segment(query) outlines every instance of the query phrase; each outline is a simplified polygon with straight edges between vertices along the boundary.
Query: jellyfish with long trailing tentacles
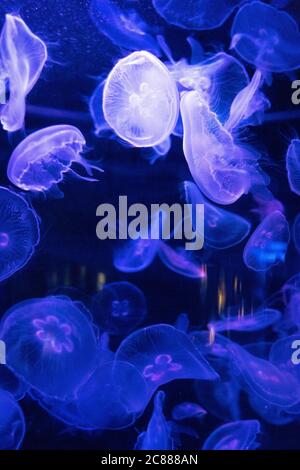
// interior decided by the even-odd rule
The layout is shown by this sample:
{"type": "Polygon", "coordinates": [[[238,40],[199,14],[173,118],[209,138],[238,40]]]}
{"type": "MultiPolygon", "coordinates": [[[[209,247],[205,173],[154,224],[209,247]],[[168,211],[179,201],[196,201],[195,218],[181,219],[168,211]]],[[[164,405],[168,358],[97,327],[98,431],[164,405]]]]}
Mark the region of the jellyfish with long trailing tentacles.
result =
{"type": "Polygon", "coordinates": [[[232,41],[231,46],[243,59],[249,63],[254,65],[262,71],[271,72],[283,72],[299,68],[300,64],[300,53],[298,45],[300,40],[300,34],[298,25],[294,19],[287,12],[281,11],[271,5],[268,5],[259,1],[255,1],[242,6],[239,10],[234,20],[231,32],[232,41]]]}
{"type": "Polygon", "coordinates": [[[258,434],[260,434],[261,430],[260,424],[258,420],[245,420],[241,421],[236,421],[229,423],[227,423],[214,430],[212,434],[207,438],[201,450],[252,450],[258,448],[259,444],[256,440],[258,434]]]}
{"type": "Polygon", "coordinates": [[[36,247],[39,243],[40,237],[39,220],[37,215],[24,198],[17,194],[5,188],[0,187],[0,281],[8,278],[21,269],[27,264],[33,255],[36,247]]]}
{"type": "Polygon", "coordinates": [[[0,326],[0,336],[7,346],[7,365],[17,376],[44,395],[61,399],[71,399],[80,385],[85,382],[96,367],[98,354],[96,332],[89,315],[81,303],[72,301],[67,297],[56,297],[52,296],[38,299],[32,299],[16,304],[2,318],[0,326]]]}
{"type": "Polygon", "coordinates": [[[98,181],[93,178],[79,175],[71,168],[73,163],[83,166],[87,173],[91,175],[92,170],[101,171],[98,167],[92,165],[85,159],[81,155],[87,142],[81,132],[76,127],[68,125],[57,125],[42,129],[31,134],[27,137],[16,147],[11,156],[8,164],[7,173],[9,180],[15,185],[24,191],[41,192],[47,192],[58,198],[63,197],[63,194],[57,185],[62,182],[65,174],[69,172],[78,178],[89,181],[98,181]]]}
{"type": "Polygon", "coordinates": [[[11,132],[21,129],[24,123],[26,103],[26,98],[38,80],[47,59],[47,49],[45,44],[39,37],[34,34],[20,17],[11,14],[7,14],[0,38],[0,78],[8,82],[9,98],[6,104],[2,105],[0,111],[0,120],[4,130],[11,132]]]}
{"type": "Polygon", "coordinates": [[[25,422],[23,412],[19,405],[11,394],[1,389],[0,390],[0,450],[15,450],[19,449],[22,444],[23,439],[25,434],[25,422]]]}
{"type": "Polygon", "coordinates": [[[118,61],[107,77],[103,92],[103,113],[108,124],[120,138],[136,147],[154,147],[165,141],[174,130],[178,118],[179,108],[179,97],[176,85],[167,68],[157,57],[146,51],[137,51],[118,61]]]}

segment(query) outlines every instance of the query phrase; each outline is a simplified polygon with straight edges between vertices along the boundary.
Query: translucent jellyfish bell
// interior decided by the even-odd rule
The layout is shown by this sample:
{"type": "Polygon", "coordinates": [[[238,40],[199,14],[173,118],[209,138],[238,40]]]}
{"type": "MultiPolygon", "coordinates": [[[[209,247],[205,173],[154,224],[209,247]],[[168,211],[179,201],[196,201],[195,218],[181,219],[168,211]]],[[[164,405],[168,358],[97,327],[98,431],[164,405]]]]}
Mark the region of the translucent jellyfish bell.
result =
{"type": "Polygon", "coordinates": [[[39,222],[37,215],[29,206],[26,200],[19,195],[5,188],[0,187],[0,281],[1,281],[11,276],[16,272],[23,268],[27,264],[34,253],[35,248],[38,244],[40,239],[39,222]]]}
{"type": "Polygon", "coordinates": [[[290,144],[287,151],[286,160],[286,166],[289,184],[291,191],[299,195],[300,195],[300,139],[293,139],[290,144]]]}
{"type": "Polygon", "coordinates": [[[9,310],[1,320],[0,329],[0,337],[7,345],[7,365],[20,378],[44,395],[61,399],[71,398],[78,388],[89,376],[96,366],[97,352],[97,345],[95,333],[93,326],[81,304],[72,301],[66,297],[47,297],[39,299],[31,299],[17,304],[9,310]]]}
{"type": "Polygon", "coordinates": [[[174,129],[178,118],[179,108],[179,98],[176,85],[167,68],[157,57],[146,51],[137,51],[118,61],[108,76],[103,91],[103,111],[106,121],[119,137],[137,147],[152,147],[163,143],[174,129]]]}
{"type": "Polygon", "coordinates": [[[200,404],[189,402],[183,402],[178,404],[173,408],[172,413],[172,418],[177,421],[180,421],[191,418],[195,418],[199,419],[203,417],[203,416],[207,414],[206,410],[199,405],[200,404]]]}
{"type": "Polygon", "coordinates": [[[22,443],[25,433],[25,423],[24,416],[22,410],[11,394],[5,391],[0,389],[0,450],[14,450],[19,449],[22,443]]]}
{"type": "Polygon", "coordinates": [[[22,128],[24,122],[25,112],[25,101],[27,96],[37,81],[41,73],[47,58],[47,51],[46,46],[42,40],[32,33],[32,32],[20,17],[11,14],[7,14],[5,20],[0,39],[0,78],[7,80],[9,91],[9,98],[7,103],[3,105],[0,111],[0,119],[4,129],[10,132],[16,131],[22,128]]]}
{"type": "Polygon", "coordinates": [[[150,239],[139,239],[137,240],[128,240],[121,245],[116,248],[114,252],[113,261],[114,267],[120,271],[129,273],[142,271],[151,265],[155,258],[159,247],[159,241],[150,239]]]}
{"type": "Polygon", "coordinates": [[[256,420],[245,420],[243,421],[237,421],[225,424],[214,430],[214,431],[206,440],[201,450],[253,450],[260,446],[256,441],[257,436],[261,431],[260,423],[256,420]]]}
{"type": "Polygon", "coordinates": [[[79,178],[92,181],[96,180],[78,175],[70,168],[74,162],[83,166],[89,175],[92,169],[99,170],[99,168],[91,166],[81,155],[86,143],[85,139],[81,132],[76,127],[68,125],[57,125],[45,128],[31,134],[27,137],[16,147],[11,156],[8,164],[7,173],[9,180],[18,187],[25,191],[44,192],[48,191],[57,197],[62,197],[63,193],[59,190],[57,185],[63,180],[65,173],[70,172],[79,178]]]}
{"type": "Polygon", "coordinates": [[[263,309],[263,310],[256,312],[252,314],[247,314],[243,316],[230,316],[227,318],[223,318],[214,322],[210,322],[208,325],[209,330],[213,330],[214,332],[229,331],[241,331],[248,332],[257,331],[268,328],[277,322],[281,319],[281,314],[279,311],[272,309],[263,309]]]}

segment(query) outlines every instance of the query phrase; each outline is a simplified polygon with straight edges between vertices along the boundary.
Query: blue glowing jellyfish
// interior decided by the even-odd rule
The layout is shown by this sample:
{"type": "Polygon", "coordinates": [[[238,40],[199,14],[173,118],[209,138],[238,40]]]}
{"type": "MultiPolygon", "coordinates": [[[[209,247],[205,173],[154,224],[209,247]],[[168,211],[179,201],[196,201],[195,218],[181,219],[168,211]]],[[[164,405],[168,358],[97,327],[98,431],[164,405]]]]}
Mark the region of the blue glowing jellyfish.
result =
{"type": "Polygon", "coordinates": [[[158,391],[154,398],[154,408],[152,416],[148,424],[146,431],[142,433],[138,436],[137,442],[135,446],[135,450],[174,450],[174,445],[173,440],[171,435],[170,426],[165,417],[163,411],[163,406],[165,398],[165,393],[162,391],[158,391]]]}
{"type": "MultiPolygon", "coordinates": [[[[300,370],[299,366],[300,362],[300,334],[298,333],[290,336],[287,336],[278,340],[272,345],[269,358],[272,363],[281,368],[281,369],[290,373],[295,377],[300,385],[300,370]]],[[[300,401],[300,394],[299,396],[299,403],[300,401]]]]}
{"type": "Polygon", "coordinates": [[[288,178],[289,185],[291,190],[292,191],[300,196],[300,139],[293,139],[290,144],[287,151],[286,158],[286,166],[288,178]]]}
{"type": "Polygon", "coordinates": [[[187,402],[182,402],[175,406],[172,411],[172,418],[176,421],[180,421],[185,420],[191,418],[203,418],[203,416],[207,414],[207,411],[198,404],[197,403],[187,402]]]}
{"type": "Polygon", "coordinates": [[[295,246],[299,254],[300,252],[300,212],[296,217],[293,224],[292,231],[292,238],[295,246]]]}
{"type": "Polygon", "coordinates": [[[8,278],[25,266],[33,255],[36,246],[38,245],[40,237],[39,226],[39,220],[34,210],[30,208],[26,200],[22,197],[3,187],[0,187],[0,254],[0,281],[8,278]]]}
{"type": "Polygon", "coordinates": [[[119,137],[137,147],[151,147],[156,146],[164,142],[174,129],[178,118],[179,108],[179,98],[176,85],[167,68],[157,57],[146,51],[137,51],[118,61],[108,76],[103,91],[103,111],[106,121],[119,137]]]}
{"type": "Polygon", "coordinates": [[[167,243],[161,242],[159,246],[159,256],[161,260],[168,268],[177,273],[184,276],[189,278],[200,279],[206,279],[206,272],[204,268],[194,256],[190,252],[185,250],[182,246],[176,249],[171,248],[167,243]]]}
{"type": "Polygon", "coordinates": [[[273,72],[282,72],[297,69],[300,65],[300,52],[298,46],[300,39],[300,34],[298,26],[296,22],[288,13],[280,11],[271,5],[268,5],[259,1],[255,1],[241,7],[234,20],[231,33],[232,39],[231,47],[246,61],[254,65],[262,71],[273,72]]]}
{"type": "Polygon", "coordinates": [[[0,389],[0,450],[14,450],[19,449],[22,443],[25,433],[25,425],[24,416],[22,411],[20,407],[11,394],[5,391],[0,389]]]}
{"type": "Polygon", "coordinates": [[[187,379],[216,380],[218,376],[203,357],[202,355],[198,353],[186,334],[169,325],[160,324],[148,327],[137,331],[128,336],[121,344],[116,353],[116,359],[122,361],[128,362],[135,366],[142,375],[146,381],[150,396],[161,385],[177,379],[187,379]]]}
{"type": "Polygon", "coordinates": [[[186,29],[207,30],[216,28],[222,25],[230,15],[236,7],[242,4],[246,0],[218,0],[217,8],[214,0],[188,0],[184,3],[180,0],[152,0],[153,5],[159,14],[169,23],[186,29]]]}
{"type": "Polygon", "coordinates": [[[2,80],[4,79],[8,82],[9,98],[7,103],[1,106],[0,113],[0,120],[4,129],[10,132],[16,131],[22,128],[24,122],[26,97],[32,89],[40,75],[47,59],[47,51],[46,46],[42,40],[32,33],[32,32],[20,17],[11,14],[7,14],[0,38],[0,75],[2,80]]]}
{"type": "Polygon", "coordinates": [[[203,446],[202,450],[253,450],[260,446],[258,442],[256,442],[257,436],[261,431],[260,423],[256,420],[245,420],[241,421],[238,421],[227,423],[214,430],[214,431],[206,440],[203,446]]]}
{"type": "Polygon", "coordinates": [[[31,299],[20,303],[11,308],[1,320],[0,331],[0,337],[7,345],[7,366],[19,377],[44,395],[56,398],[63,399],[72,397],[78,388],[89,376],[96,366],[97,354],[97,344],[95,332],[88,313],[80,303],[73,302],[67,297],[53,297],[38,299],[31,299]]]}
{"type": "Polygon", "coordinates": [[[127,334],[143,322],[147,314],[147,307],[145,297],[141,290],[134,285],[128,282],[114,282],[104,286],[103,290],[97,293],[93,298],[91,309],[96,322],[102,329],[110,334],[119,335],[123,335],[127,334]]]}
{"type": "Polygon", "coordinates": [[[254,412],[258,414],[262,419],[268,423],[279,426],[283,426],[288,424],[294,421],[296,417],[288,413],[290,408],[286,408],[272,405],[266,402],[256,395],[249,395],[248,397],[250,405],[254,412]]]}
{"type": "Polygon", "coordinates": [[[193,212],[197,210],[197,204],[204,204],[204,223],[205,243],[212,248],[221,249],[229,248],[243,241],[249,234],[251,227],[250,222],[238,215],[219,208],[208,202],[205,199],[195,184],[191,182],[185,181],[182,186],[183,187],[184,197],[185,201],[192,206],[193,212]]]}
{"type": "Polygon", "coordinates": [[[232,331],[237,331],[246,332],[257,331],[268,328],[278,322],[281,318],[281,313],[277,310],[267,308],[256,312],[252,314],[229,316],[216,321],[210,322],[208,325],[209,330],[213,330],[213,332],[232,331]]]}
{"type": "Polygon", "coordinates": [[[151,33],[151,27],[144,22],[135,9],[131,9],[119,8],[115,1],[111,0],[92,0],[90,4],[90,15],[92,19],[99,31],[111,40],[111,42],[117,46],[130,50],[146,50],[160,56],[160,49],[157,41],[151,33]]]}
{"type": "Polygon", "coordinates": [[[71,169],[72,164],[76,163],[84,167],[88,174],[91,174],[91,169],[99,170],[99,168],[93,166],[81,156],[86,143],[83,135],[77,128],[69,125],[58,125],[48,127],[33,133],[24,139],[14,150],[10,158],[7,170],[8,177],[11,182],[24,191],[43,192],[47,191],[58,197],[62,197],[63,193],[59,190],[58,185],[63,179],[64,175],[68,172],[81,179],[85,180],[96,181],[95,179],[81,176],[71,169]]]}
{"type": "Polygon", "coordinates": [[[158,250],[159,242],[158,240],[154,240],[150,239],[129,240],[120,245],[115,249],[113,259],[113,263],[115,268],[122,272],[130,273],[133,272],[138,272],[143,270],[150,266],[156,256],[158,250]]]}
{"type": "Polygon", "coordinates": [[[247,267],[255,271],[266,271],[275,265],[285,260],[286,253],[290,239],[290,234],[289,225],[284,215],[280,211],[275,211],[265,218],[255,230],[245,246],[243,255],[244,261],[247,267]]]}

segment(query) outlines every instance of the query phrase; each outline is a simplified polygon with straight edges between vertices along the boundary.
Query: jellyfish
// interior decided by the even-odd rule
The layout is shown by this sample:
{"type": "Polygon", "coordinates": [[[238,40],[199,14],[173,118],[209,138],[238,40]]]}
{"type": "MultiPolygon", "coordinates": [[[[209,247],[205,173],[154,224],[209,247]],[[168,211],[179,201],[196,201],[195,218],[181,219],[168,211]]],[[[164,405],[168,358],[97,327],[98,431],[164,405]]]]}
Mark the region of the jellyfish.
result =
{"type": "Polygon", "coordinates": [[[150,239],[145,239],[129,240],[125,242],[121,245],[116,248],[114,252],[113,259],[113,263],[115,268],[122,272],[130,273],[142,271],[150,266],[154,260],[158,251],[159,241],[155,240],[148,238],[150,239]]]}
{"type": "Polygon", "coordinates": [[[110,39],[112,43],[119,47],[134,51],[143,49],[152,52],[157,55],[160,55],[160,49],[157,41],[151,33],[152,27],[146,24],[134,9],[128,9],[127,11],[123,8],[119,8],[115,1],[109,0],[92,0],[90,4],[90,8],[89,10],[91,18],[99,31],[101,33],[110,39]]]}
{"type": "Polygon", "coordinates": [[[242,4],[245,0],[219,0],[217,9],[214,0],[188,0],[184,3],[180,0],[152,0],[153,5],[156,10],[168,23],[185,29],[206,30],[215,29],[222,25],[231,14],[235,8],[242,4]]]}
{"type": "Polygon", "coordinates": [[[289,225],[284,215],[279,211],[275,211],[265,218],[255,230],[248,241],[244,249],[243,255],[244,261],[247,267],[255,271],[266,271],[272,267],[285,260],[286,253],[290,239],[290,234],[289,225]]]}
{"type": "Polygon", "coordinates": [[[286,165],[288,180],[291,191],[299,195],[300,195],[300,139],[293,139],[290,144],[287,151],[286,158],[286,165]]]}
{"type": "Polygon", "coordinates": [[[292,238],[297,251],[300,255],[300,213],[298,213],[294,221],[292,229],[292,238]]]}
{"type": "Polygon", "coordinates": [[[174,445],[170,430],[170,426],[166,420],[163,411],[163,406],[165,398],[165,393],[162,391],[158,391],[154,398],[154,408],[152,416],[148,424],[146,431],[139,435],[135,446],[135,450],[174,450],[174,445]]]}
{"type": "Polygon", "coordinates": [[[25,434],[25,423],[24,416],[22,410],[16,401],[11,394],[1,389],[0,390],[0,450],[15,450],[19,449],[22,444],[23,439],[25,434]]]}
{"type": "Polygon", "coordinates": [[[255,450],[260,444],[256,441],[258,433],[259,435],[261,431],[260,421],[256,420],[241,420],[227,423],[217,428],[213,432],[206,440],[201,450],[255,450]]]}
{"type": "Polygon", "coordinates": [[[130,363],[136,367],[146,381],[150,397],[158,387],[173,380],[182,379],[217,380],[218,376],[217,374],[193,345],[186,334],[169,325],[159,324],[141,329],[130,334],[120,345],[115,356],[116,360],[122,361],[130,363]]]}
{"type": "Polygon", "coordinates": [[[4,130],[14,132],[22,128],[25,116],[25,106],[26,98],[38,80],[47,59],[47,49],[45,43],[33,33],[21,18],[11,14],[7,14],[0,38],[0,78],[7,81],[9,93],[9,97],[7,103],[1,106],[0,113],[0,120],[4,130]]]}
{"type": "Polygon", "coordinates": [[[258,414],[262,419],[268,423],[279,426],[283,426],[289,424],[295,420],[295,416],[288,414],[289,408],[284,408],[270,404],[259,397],[255,395],[249,395],[248,397],[250,405],[254,412],[258,414]]]}
{"type": "Polygon", "coordinates": [[[219,320],[211,322],[208,325],[209,330],[213,330],[214,332],[231,331],[251,332],[265,329],[273,325],[278,322],[281,318],[281,313],[277,310],[267,308],[256,312],[252,314],[248,314],[241,316],[231,316],[225,317],[219,320]]]}
{"type": "Polygon", "coordinates": [[[29,386],[21,380],[6,366],[2,365],[0,368],[0,388],[8,392],[17,400],[21,400],[25,396],[29,389],[29,386]]]}
{"type": "Polygon", "coordinates": [[[186,181],[182,184],[185,201],[192,206],[192,211],[197,211],[197,204],[204,204],[204,225],[205,241],[206,245],[216,249],[226,249],[242,242],[249,234],[251,227],[250,222],[238,215],[217,207],[206,201],[197,187],[193,182],[186,181]]]}
{"type": "Polygon", "coordinates": [[[13,306],[2,318],[0,326],[0,337],[7,345],[7,366],[21,379],[44,395],[61,399],[71,399],[81,384],[85,382],[96,367],[98,352],[96,332],[89,318],[89,314],[81,303],[71,301],[68,297],[51,296],[43,298],[26,300],[13,306]]]}
{"type": "Polygon", "coordinates": [[[40,239],[39,219],[37,215],[24,198],[17,194],[3,187],[0,187],[0,224],[1,228],[0,233],[0,281],[8,278],[21,269],[26,265],[34,254],[35,248],[38,244],[40,239]]]}
{"type": "Polygon", "coordinates": [[[160,242],[159,249],[159,256],[163,264],[173,271],[179,274],[189,278],[200,279],[206,278],[206,273],[201,264],[197,261],[195,257],[185,250],[185,248],[181,247],[174,249],[164,242],[160,242]]]}
{"type": "Polygon", "coordinates": [[[47,191],[55,197],[61,197],[64,195],[57,186],[63,179],[65,173],[69,172],[80,179],[92,181],[96,181],[95,179],[81,176],[71,169],[72,164],[76,163],[83,166],[89,175],[92,169],[102,171],[97,167],[93,166],[81,156],[86,143],[84,137],[76,127],[68,125],[57,125],[48,127],[33,133],[27,137],[16,147],[11,156],[8,164],[7,173],[9,180],[15,185],[24,191],[43,192],[47,191]]]}
{"type": "Polygon", "coordinates": [[[197,403],[187,402],[182,402],[175,406],[172,411],[172,418],[176,421],[180,421],[191,418],[195,418],[200,419],[207,414],[207,411],[198,404],[197,403]]]}
{"type": "Polygon", "coordinates": [[[136,147],[151,147],[158,146],[168,138],[175,127],[178,118],[179,108],[179,98],[176,84],[165,65],[154,55],[146,51],[137,51],[118,61],[107,77],[103,92],[103,111],[106,121],[119,137],[136,147]]]}
{"type": "Polygon", "coordinates": [[[103,330],[110,334],[117,335],[126,335],[144,321],[147,314],[147,309],[146,300],[142,291],[130,282],[113,282],[105,285],[102,291],[99,292],[93,297],[91,310],[95,321],[103,330]]]}
{"type": "Polygon", "coordinates": [[[249,63],[254,65],[262,71],[269,72],[284,72],[299,68],[300,64],[300,54],[298,46],[300,39],[300,34],[298,26],[295,20],[286,12],[280,11],[271,5],[268,5],[259,1],[255,1],[242,6],[239,10],[234,20],[231,32],[232,41],[231,46],[243,59],[249,63]]]}

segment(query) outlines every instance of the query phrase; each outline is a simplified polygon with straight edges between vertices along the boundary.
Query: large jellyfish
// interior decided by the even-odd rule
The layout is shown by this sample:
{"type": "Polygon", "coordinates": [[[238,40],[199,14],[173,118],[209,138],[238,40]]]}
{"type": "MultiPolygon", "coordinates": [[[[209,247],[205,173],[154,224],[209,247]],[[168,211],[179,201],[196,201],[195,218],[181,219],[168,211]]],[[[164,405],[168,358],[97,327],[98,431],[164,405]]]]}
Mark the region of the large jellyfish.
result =
{"type": "Polygon", "coordinates": [[[179,98],[176,85],[167,68],[157,57],[146,51],[137,51],[118,61],[108,76],[103,91],[103,111],[106,121],[119,137],[137,147],[153,147],[159,145],[167,139],[175,127],[178,118],[179,108],[179,98]]]}
{"type": "Polygon", "coordinates": [[[103,290],[97,293],[93,298],[91,309],[96,322],[102,329],[110,334],[119,335],[123,335],[127,334],[143,322],[147,314],[147,309],[146,300],[141,290],[134,285],[128,282],[114,282],[104,286],[103,290]]]}
{"type": "Polygon", "coordinates": [[[246,266],[255,271],[266,271],[275,265],[285,260],[286,253],[290,239],[290,234],[289,225],[284,215],[279,211],[274,211],[262,221],[253,233],[245,246],[243,256],[246,266]]]}
{"type": "Polygon", "coordinates": [[[34,253],[35,247],[38,245],[40,236],[39,227],[39,220],[34,210],[30,208],[27,202],[24,198],[5,188],[0,187],[0,279],[1,281],[9,277],[26,265],[34,253]]]}
{"type": "Polygon", "coordinates": [[[287,151],[286,158],[286,166],[288,178],[289,185],[291,190],[292,191],[300,196],[300,139],[293,139],[290,144],[287,151]]]}
{"type": "Polygon", "coordinates": [[[277,310],[267,308],[259,311],[252,314],[248,314],[243,316],[239,315],[224,317],[219,320],[208,323],[208,328],[214,332],[229,331],[243,331],[247,332],[254,331],[258,331],[270,327],[281,319],[281,313],[277,310]]]}
{"type": "Polygon", "coordinates": [[[280,11],[271,5],[268,5],[259,1],[254,1],[241,7],[234,20],[231,33],[232,39],[231,45],[242,58],[263,71],[272,72],[283,72],[296,69],[300,66],[300,53],[298,45],[300,40],[300,34],[298,26],[295,20],[286,12],[280,11]]]}
{"type": "Polygon", "coordinates": [[[207,30],[216,28],[222,25],[230,15],[236,7],[242,4],[246,0],[218,0],[217,7],[215,1],[216,0],[188,0],[184,2],[181,0],[152,0],[154,6],[158,13],[169,23],[186,29],[207,30]]]}
{"type": "Polygon", "coordinates": [[[41,73],[47,58],[47,51],[46,46],[42,40],[33,33],[20,17],[7,13],[0,39],[0,78],[7,81],[9,92],[9,100],[0,108],[0,120],[4,129],[10,132],[16,131],[22,128],[24,122],[25,112],[25,101],[27,96],[37,81],[41,73]]]}
{"type": "Polygon", "coordinates": [[[128,336],[121,344],[116,353],[116,359],[122,361],[128,362],[135,366],[142,375],[146,381],[150,397],[160,385],[161,385],[177,379],[189,379],[214,380],[218,378],[217,373],[212,369],[204,358],[197,351],[186,334],[169,325],[160,324],[148,327],[137,331],[128,336]]]}
{"type": "Polygon", "coordinates": [[[35,132],[28,136],[16,147],[11,156],[8,164],[7,173],[9,180],[23,191],[43,192],[47,191],[56,197],[61,197],[64,195],[57,186],[63,179],[65,173],[69,172],[81,179],[95,181],[95,179],[78,175],[71,167],[74,162],[83,166],[89,175],[92,169],[99,170],[99,168],[93,166],[81,156],[86,143],[85,139],[81,132],[76,127],[68,125],[58,125],[45,128],[35,132]]]}
{"type": "Polygon", "coordinates": [[[79,387],[89,376],[95,368],[98,354],[96,337],[94,328],[89,318],[89,314],[80,303],[73,302],[67,297],[54,297],[31,299],[17,304],[9,310],[1,320],[0,329],[0,337],[7,345],[7,365],[19,377],[44,395],[61,399],[71,398],[79,387]]]}
{"type": "Polygon", "coordinates": [[[243,421],[236,421],[225,424],[214,430],[214,431],[206,440],[203,446],[202,450],[253,450],[260,446],[256,441],[257,436],[261,431],[260,423],[256,420],[245,420],[243,421]]]}
{"type": "Polygon", "coordinates": [[[22,443],[25,433],[25,425],[24,416],[22,411],[20,407],[11,394],[5,391],[0,389],[0,450],[14,450],[19,449],[22,443]]]}

